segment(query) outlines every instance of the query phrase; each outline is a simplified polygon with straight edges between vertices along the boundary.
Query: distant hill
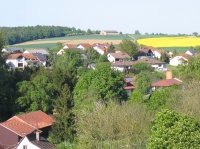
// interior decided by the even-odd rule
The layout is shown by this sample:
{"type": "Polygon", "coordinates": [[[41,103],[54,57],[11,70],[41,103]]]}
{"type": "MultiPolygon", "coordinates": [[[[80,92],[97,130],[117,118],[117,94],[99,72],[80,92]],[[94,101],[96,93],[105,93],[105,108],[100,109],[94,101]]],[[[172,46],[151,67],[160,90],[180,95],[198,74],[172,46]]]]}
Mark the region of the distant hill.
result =
{"type": "Polygon", "coordinates": [[[19,27],[0,27],[0,29],[3,33],[5,37],[6,44],[11,45],[28,41],[36,40],[41,39],[48,38],[61,37],[68,36],[85,35],[94,34],[98,34],[101,32],[97,30],[96,31],[92,31],[89,29],[86,31],[72,27],[73,28],[68,27],[54,26],[44,26],[36,25],[38,26],[33,26],[23,27],[25,26],[19,27]]]}

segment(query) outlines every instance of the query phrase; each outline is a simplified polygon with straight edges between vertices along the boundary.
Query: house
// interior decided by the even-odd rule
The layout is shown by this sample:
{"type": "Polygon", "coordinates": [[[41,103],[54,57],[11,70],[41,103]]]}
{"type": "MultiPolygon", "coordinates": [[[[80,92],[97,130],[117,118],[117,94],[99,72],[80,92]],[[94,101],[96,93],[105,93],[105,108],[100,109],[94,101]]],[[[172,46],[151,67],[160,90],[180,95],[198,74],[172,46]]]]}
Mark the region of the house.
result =
{"type": "Polygon", "coordinates": [[[160,49],[155,49],[153,52],[154,58],[156,58],[160,59],[163,52],[164,53],[169,57],[170,57],[170,55],[167,51],[160,49]]]}
{"type": "Polygon", "coordinates": [[[129,95],[133,92],[134,88],[135,90],[134,81],[136,78],[135,76],[130,76],[132,77],[125,77],[125,80],[124,89],[127,93],[127,95],[129,95]]]}
{"type": "Polygon", "coordinates": [[[146,63],[151,65],[155,70],[159,70],[163,71],[167,70],[167,67],[165,62],[162,62],[158,60],[150,58],[144,58],[140,59],[136,61],[135,60],[133,64],[140,63],[146,63]]]}
{"type": "MultiPolygon", "coordinates": [[[[38,62],[37,63],[33,61],[34,65],[38,65],[41,66],[39,65],[46,66],[46,60],[47,62],[46,56],[40,53],[33,53],[34,56],[37,57],[38,62]]],[[[25,53],[24,55],[26,55],[25,53]]]]}
{"type": "Polygon", "coordinates": [[[13,148],[18,149],[55,149],[56,147],[55,145],[51,143],[46,139],[40,135],[40,131],[37,131],[36,129],[36,131],[23,137],[19,143],[13,148]]]}
{"type": "Polygon", "coordinates": [[[182,81],[176,78],[173,78],[172,73],[173,72],[169,70],[167,71],[166,72],[166,79],[160,80],[153,83],[152,83],[151,87],[152,85],[152,91],[154,91],[160,88],[165,87],[169,87],[173,85],[178,85],[182,84],[182,81]]]}
{"type": "Polygon", "coordinates": [[[24,67],[29,65],[30,62],[34,64],[32,65],[37,65],[37,64],[39,61],[37,57],[30,53],[25,54],[21,53],[17,54],[10,54],[6,60],[6,62],[8,65],[10,69],[16,69],[14,68],[24,69],[24,67]]]}
{"type": "Polygon", "coordinates": [[[131,68],[131,66],[135,63],[132,61],[116,61],[112,63],[111,64],[111,69],[113,69],[117,71],[121,71],[122,72],[131,68]]]}
{"type": "Polygon", "coordinates": [[[65,45],[64,45],[63,49],[75,49],[77,47],[72,44],[67,44],[65,45]]]}
{"type": "Polygon", "coordinates": [[[0,124],[0,144],[3,145],[3,149],[17,145],[18,142],[24,137],[34,132],[36,131],[34,130],[40,130],[42,131],[41,136],[42,136],[47,139],[49,131],[54,122],[55,122],[50,116],[39,110],[40,111],[38,111],[27,113],[20,115],[14,116],[6,121],[1,123],[0,124]]]}
{"type": "Polygon", "coordinates": [[[113,30],[104,30],[100,32],[100,35],[118,35],[119,33],[117,31],[113,30]]]}
{"type": "Polygon", "coordinates": [[[105,44],[96,43],[91,46],[95,49],[93,50],[96,50],[100,55],[104,55],[102,54],[107,53],[108,49],[110,46],[111,45],[107,43],[105,44]]]}
{"type": "Polygon", "coordinates": [[[184,53],[189,55],[191,56],[194,56],[196,53],[196,51],[191,49],[192,50],[188,50],[184,53]]]}
{"type": "Polygon", "coordinates": [[[78,48],[69,48],[65,49],[62,49],[57,52],[57,55],[61,55],[67,50],[76,51],[80,51],[78,52],[83,53],[83,50],[78,48]]]}
{"type": "Polygon", "coordinates": [[[8,48],[4,48],[3,47],[2,52],[11,54],[18,53],[23,53],[23,49],[16,47],[10,47],[8,48]]]}
{"type": "Polygon", "coordinates": [[[32,50],[25,50],[24,53],[40,53],[46,56],[50,55],[48,54],[50,53],[46,50],[48,49],[36,49],[32,50]]]}
{"type": "Polygon", "coordinates": [[[92,47],[89,43],[81,43],[77,45],[76,48],[78,48],[84,50],[87,48],[92,47]]]}
{"type": "Polygon", "coordinates": [[[146,47],[144,48],[138,47],[138,59],[137,57],[138,60],[145,57],[148,58],[153,58],[154,55],[151,49],[146,47]]]}
{"type": "Polygon", "coordinates": [[[120,53],[108,53],[107,57],[110,62],[121,61],[123,61],[125,59],[131,60],[131,58],[127,53],[123,52],[118,52],[120,53]]]}
{"type": "Polygon", "coordinates": [[[173,66],[177,66],[183,64],[184,64],[189,60],[191,56],[187,54],[179,54],[177,55],[171,59],[170,60],[169,64],[173,66]]]}

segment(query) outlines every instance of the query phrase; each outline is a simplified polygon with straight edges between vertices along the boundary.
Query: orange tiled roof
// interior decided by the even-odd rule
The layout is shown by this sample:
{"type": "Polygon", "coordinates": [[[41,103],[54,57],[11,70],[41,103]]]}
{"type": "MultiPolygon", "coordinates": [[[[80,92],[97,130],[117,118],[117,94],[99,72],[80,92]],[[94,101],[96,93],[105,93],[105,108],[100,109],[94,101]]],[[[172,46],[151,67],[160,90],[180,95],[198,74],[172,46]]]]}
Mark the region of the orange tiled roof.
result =
{"type": "Polygon", "coordinates": [[[36,55],[35,57],[32,53],[24,53],[23,56],[24,57],[28,59],[36,59],[36,55]]]}
{"type": "Polygon", "coordinates": [[[70,49],[72,49],[77,48],[72,44],[66,44],[66,46],[70,49]]]}
{"type": "Polygon", "coordinates": [[[163,87],[167,87],[171,86],[175,84],[179,85],[182,84],[182,81],[179,80],[175,78],[171,79],[165,79],[152,83],[152,86],[163,87]]]}
{"type": "Polygon", "coordinates": [[[39,111],[32,112],[16,116],[14,116],[6,121],[1,123],[0,124],[1,125],[14,132],[20,136],[24,136],[31,133],[32,132],[37,129],[39,129],[50,126],[55,122],[52,118],[43,112],[39,110],[39,111]]]}
{"type": "Polygon", "coordinates": [[[10,54],[8,57],[8,59],[14,59],[19,58],[17,57],[24,55],[22,53],[18,53],[16,54],[10,54]]]}
{"type": "Polygon", "coordinates": [[[91,47],[92,46],[88,43],[80,43],[79,45],[83,46],[85,48],[91,47]]]}
{"type": "Polygon", "coordinates": [[[31,125],[32,126],[40,128],[45,128],[43,127],[51,126],[54,122],[54,120],[49,116],[45,113],[39,110],[39,111],[30,112],[25,114],[19,115],[17,117],[22,120],[31,125]]]}
{"type": "Polygon", "coordinates": [[[186,59],[187,59],[188,61],[191,56],[187,54],[179,54],[176,56],[181,56],[186,59]]]}
{"type": "Polygon", "coordinates": [[[27,136],[25,135],[29,134],[35,130],[35,128],[29,125],[25,122],[16,117],[13,117],[13,118],[6,121],[2,123],[0,123],[0,125],[1,125],[12,131],[22,137],[27,136]]]}

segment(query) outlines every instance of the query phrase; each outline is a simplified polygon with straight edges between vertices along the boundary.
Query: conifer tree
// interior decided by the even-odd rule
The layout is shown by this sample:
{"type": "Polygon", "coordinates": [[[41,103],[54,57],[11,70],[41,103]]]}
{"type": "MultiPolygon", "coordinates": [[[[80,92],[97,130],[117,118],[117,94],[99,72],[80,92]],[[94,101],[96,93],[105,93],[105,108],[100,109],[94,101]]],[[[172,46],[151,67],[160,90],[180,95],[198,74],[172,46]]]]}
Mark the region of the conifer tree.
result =
{"type": "Polygon", "coordinates": [[[54,118],[55,122],[53,126],[52,125],[52,130],[50,133],[50,141],[57,144],[58,143],[65,142],[65,147],[67,142],[72,142],[74,137],[75,132],[74,129],[74,115],[72,109],[74,107],[74,103],[72,94],[67,84],[65,84],[64,86],[63,84],[63,89],[60,95],[54,104],[54,113],[55,111],[54,118]]]}

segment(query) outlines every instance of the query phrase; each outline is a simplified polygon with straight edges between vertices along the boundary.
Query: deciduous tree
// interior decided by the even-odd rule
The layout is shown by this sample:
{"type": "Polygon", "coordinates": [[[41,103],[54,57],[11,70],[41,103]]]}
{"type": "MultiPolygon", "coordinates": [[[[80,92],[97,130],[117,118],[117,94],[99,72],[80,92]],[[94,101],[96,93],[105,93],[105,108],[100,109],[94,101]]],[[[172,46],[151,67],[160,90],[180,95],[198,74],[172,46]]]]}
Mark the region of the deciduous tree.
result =
{"type": "Polygon", "coordinates": [[[138,53],[137,46],[132,40],[125,39],[123,40],[122,41],[119,46],[120,46],[120,48],[122,52],[126,52],[128,54],[130,54],[128,55],[134,58],[136,58],[138,53]]]}
{"type": "Polygon", "coordinates": [[[151,86],[151,80],[149,76],[144,72],[139,73],[136,77],[135,83],[136,87],[136,90],[144,95],[148,94],[150,90],[151,86]]]}

